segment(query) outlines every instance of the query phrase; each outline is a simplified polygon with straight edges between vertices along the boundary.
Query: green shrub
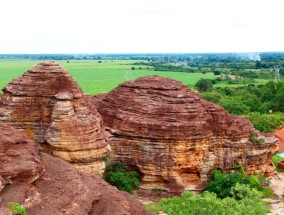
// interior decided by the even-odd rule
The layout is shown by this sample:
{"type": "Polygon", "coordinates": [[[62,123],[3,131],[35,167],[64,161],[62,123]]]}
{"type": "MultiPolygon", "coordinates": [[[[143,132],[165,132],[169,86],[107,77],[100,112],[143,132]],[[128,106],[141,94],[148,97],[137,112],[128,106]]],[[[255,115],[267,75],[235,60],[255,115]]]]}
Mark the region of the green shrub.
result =
{"type": "Polygon", "coordinates": [[[204,92],[212,89],[213,88],[213,84],[211,79],[204,79],[202,78],[196,82],[195,87],[199,92],[204,92]]]}
{"type": "Polygon", "coordinates": [[[219,103],[222,98],[222,95],[216,92],[204,92],[202,94],[201,92],[201,96],[206,100],[214,103],[219,103]]]}
{"type": "Polygon", "coordinates": [[[246,175],[244,173],[242,168],[239,172],[234,172],[230,174],[224,173],[219,170],[215,170],[213,175],[213,179],[207,184],[206,189],[207,191],[215,193],[219,199],[220,198],[233,197],[231,191],[232,187],[236,186],[236,184],[245,184],[249,186],[251,188],[253,188],[259,191],[262,191],[262,187],[260,182],[258,178],[256,176],[246,175]]]}
{"type": "Polygon", "coordinates": [[[251,133],[250,135],[250,139],[249,137],[250,142],[254,143],[255,144],[261,144],[265,143],[265,139],[261,138],[257,138],[255,133],[251,133]]]}
{"type": "Polygon", "coordinates": [[[243,180],[244,184],[246,184],[250,186],[252,188],[256,189],[260,191],[262,191],[263,188],[260,181],[258,177],[253,175],[243,175],[243,180]]]}
{"type": "Polygon", "coordinates": [[[227,111],[232,114],[237,115],[248,114],[250,112],[250,108],[245,104],[244,103],[240,98],[236,97],[234,97],[234,99],[229,98],[225,99],[223,99],[220,101],[220,105],[224,107],[226,111],[227,111]]]}
{"type": "Polygon", "coordinates": [[[127,166],[124,164],[118,161],[112,165],[107,165],[106,168],[104,176],[104,179],[110,184],[117,187],[120,190],[122,190],[132,193],[132,190],[140,185],[139,176],[137,172],[135,171],[127,171],[127,166]]]}
{"type": "Polygon", "coordinates": [[[265,139],[263,138],[259,138],[258,140],[257,138],[257,143],[261,144],[265,143],[265,139]]]}
{"type": "Polygon", "coordinates": [[[24,215],[28,214],[26,213],[26,209],[21,206],[18,202],[10,202],[8,203],[9,207],[9,211],[10,209],[9,215],[15,215],[17,214],[24,215]]]}
{"type": "Polygon", "coordinates": [[[284,115],[280,113],[269,114],[251,113],[246,116],[246,118],[253,124],[256,129],[262,132],[271,133],[275,131],[277,129],[281,127],[283,127],[284,117],[284,115]]]}
{"type": "Polygon", "coordinates": [[[218,198],[222,198],[231,197],[231,188],[237,183],[243,183],[243,175],[238,173],[226,174],[223,173],[219,170],[215,170],[213,176],[213,180],[208,183],[206,187],[206,190],[210,192],[212,192],[216,194],[218,198]]]}
{"type": "Polygon", "coordinates": [[[193,214],[200,215],[198,214],[207,215],[225,215],[229,214],[248,215],[246,214],[255,215],[262,215],[266,214],[269,210],[265,207],[264,203],[260,200],[259,195],[253,195],[257,192],[253,189],[246,187],[240,186],[242,187],[236,187],[237,191],[245,190],[245,195],[242,196],[242,200],[237,201],[233,198],[229,197],[222,199],[218,198],[216,194],[206,191],[200,195],[195,195],[187,191],[182,193],[181,197],[175,197],[168,199],[162,199],[159,203],[164,212],[170,215],[176,215],[193,214]]]}
{"type": "Polygon", "coordinates": [[[255,133],[251,133],[249,138],[250,142],[255,143],[257,142],[256,134],[255,133]]]}
{"type": "Polygon", "coordinates": [[[260,192],[255,189],[250,187],[249,185],[245,184],[236,183],[236,185],[232,187],[231,188],[230,192],[232,197],[233,198],[237,200],[241,200],[247,198],[258,198],[258,200],[261,196],[260,192]]]}

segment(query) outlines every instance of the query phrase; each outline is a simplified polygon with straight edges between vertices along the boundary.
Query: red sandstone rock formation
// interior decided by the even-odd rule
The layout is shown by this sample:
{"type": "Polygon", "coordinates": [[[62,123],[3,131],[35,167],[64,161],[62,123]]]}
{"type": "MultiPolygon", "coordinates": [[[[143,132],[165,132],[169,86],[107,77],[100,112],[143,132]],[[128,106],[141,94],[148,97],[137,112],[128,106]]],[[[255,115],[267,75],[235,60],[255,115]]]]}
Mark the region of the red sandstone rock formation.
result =
{"type": "Polygon", "coordinates": [[[0,177],[1,185],[0,187],[4,188],[6,184],[12,184],[18,182],[26,181],[31,183],[38,179],[42,173],[43,169],[43,166],[40,162],[40,158],[38,145],[32,141],[22,134],[15,134],[14,128],[6,124],[0,123],[0,160],[0,177]]]}
{"type": "Polygon", "coordinates": [[[221,107],[204,100],[197,94],[193,92],[179,82],[171,79],[155,76],[142,78],[124,83],[106,95],[97,99],[86,98],[90,106],[96,105],[103,118],[105,126],[109,133],[109,139],[112,149],[112,156],[114,160],[119,160],[126,163],[141,172],[143,182],[142,187],[151,188],[162,185],[174,191],[181,190],[185,188],[198,187],[202,185],[214,168],[218,168],[230,171],[236,163],[243,165],[246,171],[252,173],[259,171],[265,173],[271,173],[274,169],[271,165],[271,157],[278,148],[278,140],[272,136],[265,137],[265,144],[252,144],[249,139],[251,133],[256,132],[251,123],[240,117],[230,115],[221,107]]]}
{"type": "Polygon", "coordinates": [[[34,215],[44,215],[48,214],[57,215],[69,214],[84,215],[106,215],[115,214],[119,215],[132,214],[147,214],[141,203],[127,193],[119,191],[105,182],[95,176],[85,174],[78,171],[71,165],[57,158],[52,157],[44,153],[40,156],[37,144],[33,141],[26,138],[24,134],[17,131],[9,125],[0,123],[0,197],[0,215],[6,215],[9,213],[8,206],[8,202],[20,202],[27,210],[27,214],[34,215]],[[43,165],[45,169],[43,172],[43,165]]]}
{"type": "Polygon", "coordinates": [[[72,163],[77,167],[82,170],[89,173],[101,173],[104,169],[104,165],[102,158],[106,156],[108,152],[101,116],[94,110],[90,111],[83,98],[82,91],[78,85],[66,71],[56,63],[52,62],[46,62],[39,64],[19,77],[13,80],[3,89],[4,95],[0,102],[0,121],[8,122],[16,128],[25,132],[27,136],[39,143],[44,143],[46,142],[52,146],[54,155],[58,156],[67,161],[72,163]]]}

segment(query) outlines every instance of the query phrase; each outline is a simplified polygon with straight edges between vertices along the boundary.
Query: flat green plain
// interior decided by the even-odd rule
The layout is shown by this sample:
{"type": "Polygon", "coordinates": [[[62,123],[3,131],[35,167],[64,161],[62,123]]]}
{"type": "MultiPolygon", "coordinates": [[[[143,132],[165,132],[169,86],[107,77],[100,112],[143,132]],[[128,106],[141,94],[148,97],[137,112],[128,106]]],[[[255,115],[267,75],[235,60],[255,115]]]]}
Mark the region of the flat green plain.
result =
{"type": "MultiPolygon", "coordinates": [[[[77,82],[84,92],[85,93],[93,95],[110,91],[122,83],[129,80],[133,80],[137,78],[152,75],[157,75],[174,79],[180,81],[184,84],[192,88],[200,78],[214,79],[216,77],[211,73],[189,73],[181,72],[159,71],[155,71],[150,67],[139,65],[133,65],[131,64],[138,61],[131,60],[102,60],[100,64],[98,60],[76,60],[67,62],[67,61],[60,60],[56,61],[67,70],[77,82]],[[132,70],[131,67],[135,67],[135,70],[132,70]]],[[[40,61],[32,60],[0,60],[0,87],[1,89],[13,79],[22,75],[26,71],[37,65],[40,61]]]]}

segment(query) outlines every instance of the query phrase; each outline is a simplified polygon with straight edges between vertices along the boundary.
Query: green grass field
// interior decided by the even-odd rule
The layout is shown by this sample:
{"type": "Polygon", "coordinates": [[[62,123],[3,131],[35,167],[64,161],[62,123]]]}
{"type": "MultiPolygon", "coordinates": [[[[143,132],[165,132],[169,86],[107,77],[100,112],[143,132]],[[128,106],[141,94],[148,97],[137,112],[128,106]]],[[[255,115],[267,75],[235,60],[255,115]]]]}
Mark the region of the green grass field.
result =
{"type": "MultiPolygon", "coordinates": [[[[155,71],[151,68],[147,68],[144,66],[135,65],[136,70],[131,70],[132,65],[130,65],[136,61],[130,60],[106,60],[101,63],[94,60],[82,60],[78,61],[70,61],[70,64],[65,61],[56,61],[67,70],[78,83],[85,93],[94,95],[99,93],[108,92],[115,88],[121,83],[128,80],[133,80],[140,77],[151,75],[158,75],[175,79],[182,82],[183,84],[188,85],[192,88],[200,78],[214,79],[216,77],[211,73],[204,74],[200,73],[167,72],[159,71],[155,71]],[[140,67],[143,69],[138,69],[140,67]]],[[[27,60],[0,60],[0,87],[1,89],[14,78],[19,76],[29,69],[35,66],[39,61],[27,60]]]]}

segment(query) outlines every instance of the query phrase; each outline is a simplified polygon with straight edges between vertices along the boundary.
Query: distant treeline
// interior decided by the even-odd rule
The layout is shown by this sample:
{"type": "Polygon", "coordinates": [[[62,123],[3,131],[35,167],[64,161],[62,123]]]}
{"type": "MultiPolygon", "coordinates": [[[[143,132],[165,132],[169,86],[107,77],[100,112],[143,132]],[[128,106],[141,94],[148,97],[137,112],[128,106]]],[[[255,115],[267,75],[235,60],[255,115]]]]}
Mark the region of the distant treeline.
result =
{"type": "MultiPolygon", "coordinates": [[[[284,52],[274,52],[269,53],[161,53],[125,54],[73,54],[0,54],[0,59],[48,59],[61,60],[70,59],[68,60],[77,59],[118,59],[143,60],[151,60],[159,62],[187,62],[191,64],[195,67],[202,66],[204,67],[215,64],[217,66],[223,65],[226,66],[226,63],[249,62],[253,65],[257,61],[261,62],[260,67],[266,68],[276,63],[279,64],[283,64],[284,58],[284,52]]],[[[238,63],[234,65],[238,67],[238,63]]]]}
{"type": "Polygon", "coordinates": [[[202,92],[202,96],[207,100],[221,105],[228,111],[233,114],[239,115],[246,114],[253,112],[265,113],[276,112],[280,112],[284,113],[284,82],[282,81],[275,83],[274,81],[270,81],[265,84],[261,84],[257,85],[253,84],[233,88],[227,87],[215,87],[208,90],[202,92]]]}

